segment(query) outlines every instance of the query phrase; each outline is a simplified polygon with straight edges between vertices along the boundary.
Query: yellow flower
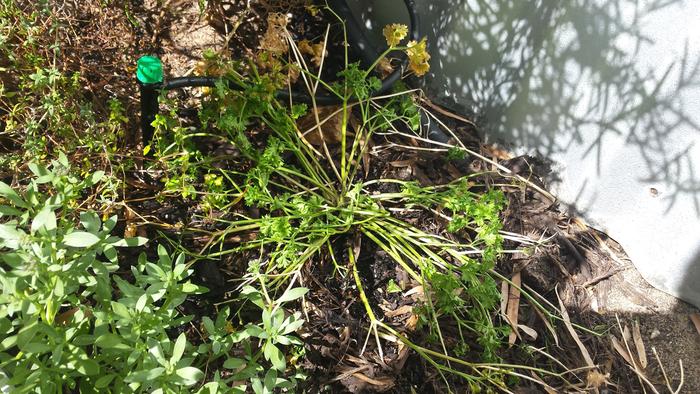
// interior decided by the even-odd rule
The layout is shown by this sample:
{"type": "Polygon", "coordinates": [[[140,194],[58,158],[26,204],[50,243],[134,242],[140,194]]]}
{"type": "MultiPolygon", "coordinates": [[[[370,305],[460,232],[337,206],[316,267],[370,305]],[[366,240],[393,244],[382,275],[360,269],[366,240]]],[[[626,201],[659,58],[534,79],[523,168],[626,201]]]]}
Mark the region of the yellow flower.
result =
{"type": "Polygon", "coordinates": [[[430,60],[430,56],[427,52],[426,45],[426,40],[424,37],[420,42],[412,41],[408,43],[406,52],[409,59],[409,68],[418,76],[422,76],[427,73],[430,67],[428,61],[430,60]]]}
{"type": "Polygon", "coordinates": [[[391,24],[385,26],[383,30],[383,34],[386,39],[387,43],[390,47],[397,46],[406,36],[408,32],[408,26],[401,24],[391,24]]]}
{"type": "Polygon", "coordinates": [[[409,68],[414,72],[416,76],[422,76],[426,74],[429,70],[430,69],[430,65],[426,62],[417,64],[411,63],[409,63],[409,68]]]}

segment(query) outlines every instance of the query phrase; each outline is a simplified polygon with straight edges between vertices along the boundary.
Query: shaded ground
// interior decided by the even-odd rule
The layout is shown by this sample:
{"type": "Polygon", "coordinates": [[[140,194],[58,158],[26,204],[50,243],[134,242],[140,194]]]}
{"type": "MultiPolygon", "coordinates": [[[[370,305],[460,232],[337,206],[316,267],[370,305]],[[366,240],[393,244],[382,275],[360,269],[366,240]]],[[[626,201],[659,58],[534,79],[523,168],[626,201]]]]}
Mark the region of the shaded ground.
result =
{"type": "MultiPolygon", "coordinates": [[[[688,318],[693,308],[649,287],[636,272],[617,244],[578,221],[560,213],[556,205],[540,194],[529,189],[505,188],[510,203],[505,230],[548,242],[538,244],[528,254],[518,253],[505,257],[499,267],[506,277],[521,273],[522,281],[553,303],[557,302],[555,285],[573,321],[604,333],[601,337],[579,334],[594,361],[604,366],[602,373],[609,373],[609,388],[623,393],[639,390],[640,384],[620,353],[611,344],[610,336],[624,337],[617,329],[616,313],[623,327],[638,319],[649,362],[645,371],[650,381],[661,383],[661,372],[650,348],[655,347],[669,376],[675,383],[680,380],[677,359],[682,359],[685,369],[685,386],[681,392],[700,392],[700,338],[688,318]]],[[[128,104],[136,133],[138,100],[133,77],[135,59],[142,54],[152,53],[160,56],[166,66],[166,75],[179,76],[191,73],[204,50],[229,51],[239,57],[252,56],[265,25],[265,17],[269,11],[305,13],[303,3],[295,2],[272,6],[263,1],[236,8],[209,8],[202,11],[196,2],[169,1],[162,4],[126,2],[116,7],[82,6],[65,12],[74,16],[77,29],[68,49],[70,61],[64,67],[83,71],[88,94],[94,95],[97,105],[109,97],[116,97],[128,104]]],[[[310,323],[307,335],[308,368],[314,372],[314,383],[332,383],[337,391],[385,390],[426,392],[439,391],[439,378],[425,368],[421,361],[403,349],[389,347],[383,360],[356,357],[366,335],[366,325],[350,281],[332,283],[307,283],[317,297],[309,299],[310,323]]],[[[373,158],[372,176],[416,180],[428,184],[441,183],[489,165],[473,158],[449,163],[436,156],[399,152],[392,155],[373,158]]],[[[390,279],[400,283],[406,275],[394,267],[381,252],[364,247],[360,264],[367,289],[387,318],[404,325],[415,324],[410,309],[415,300],[409,293],[387,294],[385,290],[390,279]]],[[[459,136],[468,145],[536,183],[538,175],[544,175],[547,166],[529,158],[509,158],[507,153],[480,144],[473,130],[446,116],[445,121],[456,127],[459,136]]],[[[143,204],[134,207],[167,223],[188,215],[188,207],[175,201],[162,205],[143,204]]],[[[539,339],[529,340],[527,335],[521,334],[524,341],[538,347],[553,345],[544,340],[547,329],[524,301],[519,321],[539,333],[539,339]]],[[[586,365],[576,345],[561,332],[561,344],[548,349],[568,365],[586,365]]],[[[222,283],[218,277],[236,275],[241,268],[231,261],[223,261],[217,266],[199,269],[203,279],[222,283]]],[[[290,24],[301,35],[315,35],[324,21],[306,16],[290,24]]],[[[309,269],[307,278],[324,277],[332,266],[326,261],[309,269]]],[[[406,219],[439,229],[443,225],[433,219],[407,215],[406,219]]],[[[153,192],[150,186],[134,180],[133,194],[153,192]]],[[[155,229],[142,226],[139,230],[152,234],[155,229]]]]}

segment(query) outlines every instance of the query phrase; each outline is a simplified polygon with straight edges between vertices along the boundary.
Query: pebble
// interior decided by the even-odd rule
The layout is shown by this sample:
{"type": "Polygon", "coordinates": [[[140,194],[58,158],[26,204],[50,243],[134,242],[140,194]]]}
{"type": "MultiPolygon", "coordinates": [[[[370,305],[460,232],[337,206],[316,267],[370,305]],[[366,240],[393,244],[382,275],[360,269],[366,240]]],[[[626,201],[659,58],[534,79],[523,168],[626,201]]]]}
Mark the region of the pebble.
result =
{"type": "Polygon", "coordinates": [[[651,333],[650,335],[650,339],[654,339],[657,338],[661,334],[659,330],[658,329],[654,329],[651,333]]]}

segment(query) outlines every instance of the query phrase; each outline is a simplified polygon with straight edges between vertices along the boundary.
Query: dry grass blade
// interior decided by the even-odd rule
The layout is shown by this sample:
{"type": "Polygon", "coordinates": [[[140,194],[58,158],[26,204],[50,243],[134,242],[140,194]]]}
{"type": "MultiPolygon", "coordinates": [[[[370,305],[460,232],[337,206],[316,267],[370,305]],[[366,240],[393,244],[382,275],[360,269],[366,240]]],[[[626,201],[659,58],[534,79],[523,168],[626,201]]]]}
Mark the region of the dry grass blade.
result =
{"type": "Polygon", "coordinates": [[[419,99],[429,107],[439,113],[446,116],[460,121],[470,125],[476,128],[478,126],[470,120],[456,114],[452,112],[446,110],[424,97],[422,97],[419,99]]]}
{"type": "Polygon", "coordinates": [[[366,364],[354,368],[348,369],[344,371],[327,382],[329,383],[339,381],[348,377],[354,374],[368,369],[372,367],[370,366],[372,365],[366,364]]]}
{"type": "Polygon", "coordinates": [[[533,302],[527,298],[525,299],[529,302],[532,308],[540,318],[551,335],[554,340],[556,345],[559,346],[559,341],[557,333],[553,326],[549,320],[540,310],[536,305],[533,305],[533,302]]]}
{"type": "Polygon", "coordinates": [[[552,387],[545,382],[533,371],[530,372],[532,376],[541,386],[548,394],[557,394],[557,391],[552,387]]]}
{"type": "Polygon", "coordinates": [[[646,392],[647,386],[653,392],[658,394],[659,392],[652,382],[651,383],[643,370],[639,368],[639,363],[636,362],[628,342],[632,336],[627,325],[623,328],[617,315],[616,314],[616,319],[619,331],[622,333],[623,345],[613,336],[612,341],[613,346],[620,355],[624,358],[627,363],[629,368],[634,372],[637,377],[644,392],[646,392]]]}
{"type": "Polygon", "coordinates": [[[629,365],[633,365],[633,361],[631,356],[625,349],[615,336],[611,335],[610,337],[613,348],[618,352],[629,365]]]}
{"type": "Polygon", "coordinates": [[[395,384],[393,380],[388,377],[384,377],[377,379],[368,377],[360,372],[352,374],[353,377],[371,385],[375,386],[374,389],[379,392],[383,392],[388,390],[392,388],[395,384]]]}
{"type": "Polygon", "coordinates": [[[673,394],[680,393],[681,388],[683,387],[684,381],[684,371],[683,367],[682,360],[679,360],[680,374],[680,381],[678,386],[675,390],[673,389],[667,374],[659,356],[655,348],[652,346],[652,351],[658,363],[668,390],[673,394]]]}
{"type": "Polygon", "coordinates": [[[578,348],[588,367],[595,368],[596,367],[588,351],[581,341],[572,324],[570,318],[566,309],[558,293],[558,285],[555,290],[559,304],[562,319],[569,333],[577,344],[578,348]]]}
{"type": "MultiPolygon", "coordinates": [[[[493,160],[479,153],[465,147],[458,138],[455,138],[461,149],[471,155],[483,161],[492,165],[506,175],[514,178],[536,191],[549,200],[553,202],[557,201],[556,197],[531,181],[518,174],[516,174],[508,168],[493,160]]],[[[455,146],[448,144],[414,135],[410,135],[394,130],[397,135],[401,135],[409,138],[413,138],[420,141],[447,148],[452,148],[455,146]]],[[[454,132],[437,117],[429,111],[423,107],[421,107],[425,112],[427,114],[439,124],[450,136],[455,137],[454,132]]]]}

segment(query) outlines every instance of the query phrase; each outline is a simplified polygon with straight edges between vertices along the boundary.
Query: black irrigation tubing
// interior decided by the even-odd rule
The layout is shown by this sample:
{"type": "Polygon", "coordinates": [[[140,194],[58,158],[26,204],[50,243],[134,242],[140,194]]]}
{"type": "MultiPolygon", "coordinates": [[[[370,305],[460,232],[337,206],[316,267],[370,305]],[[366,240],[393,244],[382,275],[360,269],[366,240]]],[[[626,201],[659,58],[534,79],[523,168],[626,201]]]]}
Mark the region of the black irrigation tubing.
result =
{"type": "MultiPolygon", "coordinates": [[[[150,142],[154,133],[154,128],[152,124],[158,111],[158,96],[160,91],[178,89],[186,87],[214,87],[221,78],[215,77],[178,77],[155,83],[139,83],[140,91],[141,121],[142,138],[145,146],[150,142]]],[[[329,5],[341,18],[345,18],[345,23],[349,42],[356,47],[362,58],[362,62],[368,66],[372,65],[381,52],[370,43],[363,29],[354,17],[352,12],[347,4],[346,0],[330,0],[329,5]]],[[[400,67],[396,68],[392,73],[383,80],[380,88],[372,93],[374,97],[388,92],[391,88],[401,77],[408,60],[404,58],[400,67]]],[[[408,12],[411,27],[409,35],[411,40],[420,40],[419,23],[414,0],[403,0],[408,12]]],[[[286,90],[281,90],[276,93],[277,98],[285,100],[291,98],[298,102],[311,103],[312,99],[307,92],[290,92],[286,90]]],[[[328,105],[339,104],[343,102],[342,98],[327,93],[315,96],[315,103],[322,105],[328,105]]],[[[240,87],[230,82],[229,87],[233,89],[240,89],[240,87]]]]}

